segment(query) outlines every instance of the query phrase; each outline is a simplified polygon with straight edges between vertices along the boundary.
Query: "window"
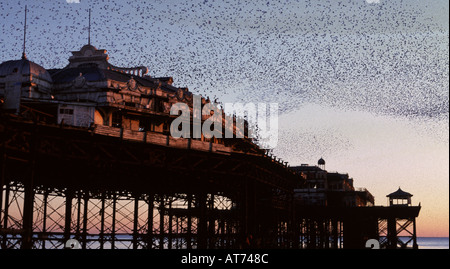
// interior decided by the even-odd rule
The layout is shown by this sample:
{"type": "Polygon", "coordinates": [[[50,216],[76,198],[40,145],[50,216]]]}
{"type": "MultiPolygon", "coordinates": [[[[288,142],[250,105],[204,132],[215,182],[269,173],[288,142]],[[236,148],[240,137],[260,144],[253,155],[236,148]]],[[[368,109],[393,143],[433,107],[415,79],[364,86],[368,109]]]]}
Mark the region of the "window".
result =
{"type": "Polygon", "coordinates": [[[112,115],[112,127],[121,127],[122,125],[122,114],[121,116],[120,112],[114,112],[112,115]]]}
{"type": "Polygon", "coordinates": [[[61,114],[73,115],[73,109],[61,108],[59,112],[61,114]]]}

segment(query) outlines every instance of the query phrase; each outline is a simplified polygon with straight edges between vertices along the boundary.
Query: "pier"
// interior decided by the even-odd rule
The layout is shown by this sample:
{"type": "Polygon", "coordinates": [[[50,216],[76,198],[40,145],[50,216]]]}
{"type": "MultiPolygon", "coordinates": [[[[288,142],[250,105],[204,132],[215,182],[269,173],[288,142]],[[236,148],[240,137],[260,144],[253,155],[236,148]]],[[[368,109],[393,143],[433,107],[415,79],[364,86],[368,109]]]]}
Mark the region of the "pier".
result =
{"type": "MultiPolygon", "coordinates": [[[[191,110],[198,99],[202,108],[213,103],[208,97],[196,98],[188,89],[175,87],[171,77],[150,77],[146,67],[118,67],[110,64],[106,51],[88,44],[73,52],[68,65],[61,69],[46,69],[29,60],[24,53],[21,59],[2,62],[0,69],[0,249],[45,249],[64,248],[70,239],[78,240],[82,249],[199,249],[312,248],[365,248],[368,239],[377,239],[382,248],[407,247],[409,242],[417,249],[415,221],[421,206],[412,206],[408,195],[406,203],[394,203],[386,207],[374,206],[374,198],[368,190],[355,188],[348,174],[327,172],[322,157],[317,165],[292,167],[256,144],[249,135],[248,122],[239,127],[237,115],[215,114],[237,125],[222,125],[234,138],[200,136],[175,138],[170,135],[170,127],[176,116],[170,113],[172,105],[182,102],[191,110]],[[407,232],[411,239],[407,242],[400,242],[397,235],[407,232]]],[[[206,124],[214,113],[197,114],[188,116],[192,124],[206,124]]]]}
{"type": "Polygon", "coordinates": [[[1,248],[64,248],[65,241],[74,238],[80,242],[82,248],[180,249],[251,248],[364,248],[367,239],[378,239],[382,248],[402,248],[411,242],[416,249],[416,220],[421,206],[402,205],[380,206],[320,206],[306,205],[294,196],[298,186],[304,186],[308,182],[292,169],[266,155],[229,152],[211,146],[206,142],[196,144],[181,140],[173,144],[168,136],[148,134],[145,142],[141,136],[129,136],[119,130],[114,137],[114,129],[106,136],[103,129],[72,127],[64,127],[27,121],[13,115],[2,113],[0,126],[1,142],[1,227],[0,232],[1,248]],[[407,242],[399,242],[398,235],[406,231],[411,239],[407,242]]]}

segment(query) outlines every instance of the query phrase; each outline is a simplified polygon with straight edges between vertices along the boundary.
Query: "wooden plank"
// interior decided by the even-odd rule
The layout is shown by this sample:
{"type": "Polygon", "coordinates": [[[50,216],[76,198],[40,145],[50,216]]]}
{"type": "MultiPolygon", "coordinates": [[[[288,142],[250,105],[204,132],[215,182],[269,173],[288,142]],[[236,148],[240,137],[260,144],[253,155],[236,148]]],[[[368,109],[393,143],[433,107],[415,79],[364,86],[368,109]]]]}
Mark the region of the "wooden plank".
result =
{"type": "Polygon", "coordinates": [[[175,138],[169,137],[169,145],[170,147],[183,148],[188,148],[188,140],[183,138],[175,138]]]}
{"type": "Polygon", "coordinates": [[[144,135],[144,133],[143,132],[128,130],[124,130],[123,133],[123,139],[127,140],[142,141],[143,141],[144,135]]]}
{"type": "Polygon", "coordinates": [[[166,145],[166,139],[167,139],[165,135],[160,134],[151,132],[148,132],[147,135],[146,142],[148,143],[162,145],[166,145]]]}
{"type": "Polygon", "coordinates": [[[209,142],[207,142],[196,140],[191,140],[191,149],[196,150],[204,151],[208,151],[209,149],[209,142]]]}

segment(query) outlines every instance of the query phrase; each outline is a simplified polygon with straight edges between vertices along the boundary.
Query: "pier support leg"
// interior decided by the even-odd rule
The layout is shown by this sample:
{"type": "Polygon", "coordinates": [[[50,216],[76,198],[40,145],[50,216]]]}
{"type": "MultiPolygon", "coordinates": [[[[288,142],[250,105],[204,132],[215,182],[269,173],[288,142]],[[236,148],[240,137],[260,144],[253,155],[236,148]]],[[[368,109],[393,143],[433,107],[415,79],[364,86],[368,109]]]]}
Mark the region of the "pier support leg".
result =
{"type": "Polygon", "coordinates": [[[23,233],[21,249],[32,249],[32,240],[33,218],[34,196],[33,184],[35,171],[34,160],[31,166],[30,176],[28,180],[25,185],[24,207],[23,212],[23,233]]]}
{"type": "Polygon", "coordinates": [[[76,237],[78,241],[80,237],[81,225],[81,202],[82,198],[81,196],[81,192],[78,192],[77,195],[77,212],[76,229],[76,237]]]}
{"type": "Polygon", "coordinates": [[[172,235],[173,229],[173,216],[172,205],[173,197],[169,197],[168,202],[168,237],[167,235],[168,243],[168,249],[172,249],[173,243],[173,233],[172,235]]]}
{"type": "Polygon", "coordinates": [[[29,152],[29,171],[28,178],[26,178],[25,183],[24,207],[23,210],[23,229],[22,242],[21,249],[31,249],[33,244],[32,240],[33,226],[33,219],[34,197],[34,181],[36,170],[37,150],[37,146],[39,142],[38,131],[36,127],[32,133],[32,138],[30,143],[29,152]]]}
{"type": "MultiPolygon", "coordinates": [[[[49,191],[47,190],[45,190],[43,200],[43,218],[42,231],[44,235],[46,235],[47,227],[47,213],[48,195],[49,191]]],[[[47,237],[44,238],[46,239],[42,239],[42,249],[45,249],[46,247],[46,243],[47,237]]]]}
{"type": "Polygon", "coordinates": [[[413,221],[413,236],[412,234],[413,238],[413,249],[418,249],[417,239],[416,230],[416,218],[414,218],[413,221]]]}
{"type": "Polygon", "coordinates": [[[139,216],[138,212],[139,206],[139,196],[136,195],[134,198],[134,208],[133,227],[133,249],[137,249],[138,245],[138,228],[139,216]]]}
{"type": "Polygon", "coordinates": [[[160,224],[159,231],[159,237],[160,235],[159,242],[159,249],[163,249],[164,247],[164,239],[165,235],[164,230],[164,220],[165,208],[164,195],[161,195],[160,200],[159,212],[160,216],[160,221],[159,226],[160,224]]]}
{"type": "Polygon", "coordinates": [[[198,249],[206,249],[207,245],[207,227],[206,206],[206,194],[202,193],[203,194],[198,194],[197,198],[197,202],[199,207],[200,212],[198,221],[197,240],[197,245],[198,249]]]}
{"type": "Polygon", "coordinates": [[[208,228],[208,248],[211,249],[215,248],[215,243],[217,239],[216,237],[215,230],[215,225],[214,206],[214,194],[211,194],[210,198],[208,202],[208,228]]]}
{"type": "Polygon", "coordinates": [[[147,226],[147,239],[146,246],[147,244],[147,249],[152,249],[153,245],[153,220],[154,200],[154,194],[152,193],[150,193],[148,197],[148,202],[147,200],[148,206],[148,214],[147,219],[148,217],[147,226]]]}
{"type": "MultiPolygon", "coordinates": [[[[9,199],[10,191],[10,183],[6,183],[5,186],[5,204],[4,209],[3,224],[3,228],[8,228],[9,209],[9,203],[10,197],[9,199]]],[[[6,249],[7,247],[7,239],[6,235],[4,235],[2,241],[2,249],[6,249]]]]}
{"type": "Polygon", "coordinates": [[[116,217],[117,199],[117,193],[113,194],[112,208],[112,212],[111,237],[111,249],[115,249],[116,233],[116,217]]]}
{"type": "Polygon", "coordinates": [[[101,199],[100,220],[100,234],[99,238],[100,242],[100,249],[103,249],[104,247],[104,241],[105,221],[105,194],[104,191],[101,195],[101,199]]]}
{"type": "Polygon", "coordinates": [[[65,212],[65,217],[64,236],[64,244],[70,239],[71,225],[71,216],[72,204],[73,192],[72,190],[68,190],[66,191],[65,212]]]}
{"type": "Polygon", "coordinates": [[[244,240],[243,244],[247,247],[252,247],[248,244],[251,243],[250,237],[254,238],[255,234],[255,222],[256,224],[255,216],[256,218],[255,209],[255,185],[253,180],[247,178],[244,183],[244,191],[241,199],[242,209],[241,207],[242,213],[242,220],[241,224],[242,228],[242,237],[244,240]]]}
{"type": "Polygon", "coordinates": [[[338,221],[336,219],[332,219],[332,247],[333,249],[337,249],[338,247],[338,240],[339,242],[338,233],[338,221]]]}
{"type": "MultiPolygon", "coordinates": [[[[3,191],[6,181],[6,160],[5,143],[3,143],[0,153],[0,199],[0,220],[2,219],[3,201],[3,191]]],[[[0,228],[2,228],[2,223],[0,223],[0,228]]],[[[7,204],[7,202],[4,203],[7,204]]]]}
{"type": "Polygon", "coordinates": [[[187,249],[192,249],[192,194],[188,194],[187,197],[188,201],[187,208],[188,206],[187,217],[187,237],[186,239],[187,249]]]}
{"type": "Polygon", "coordinates": [[[87,247],[87,228],[88,214],[88,210],[89,194],[87,191],[84,195],[84,201],[83,218],[83,222],[82,241],[82,249],[86,249],[87,247]]]}
{"type": "Polygon", "coordinates": [[[397,232],[396,225],[397,223],[395,218],[391,218],[387,219],[387,232],[388,242],[387,247],[391,249],[393,249],[397,248],[397,232]]]}

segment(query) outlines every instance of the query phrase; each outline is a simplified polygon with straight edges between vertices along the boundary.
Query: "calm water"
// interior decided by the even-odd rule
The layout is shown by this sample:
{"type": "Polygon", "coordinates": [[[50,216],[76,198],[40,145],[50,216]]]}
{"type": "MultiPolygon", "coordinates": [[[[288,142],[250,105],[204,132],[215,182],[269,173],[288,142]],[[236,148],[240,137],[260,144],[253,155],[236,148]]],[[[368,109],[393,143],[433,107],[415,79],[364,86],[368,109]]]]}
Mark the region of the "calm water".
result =
{"type": "Polygon", "coordinates": [[[418,237],[417,240],[417,244],[419,245],[419,249],[449,249],[449,238],[447,237],[418,237]]]}

